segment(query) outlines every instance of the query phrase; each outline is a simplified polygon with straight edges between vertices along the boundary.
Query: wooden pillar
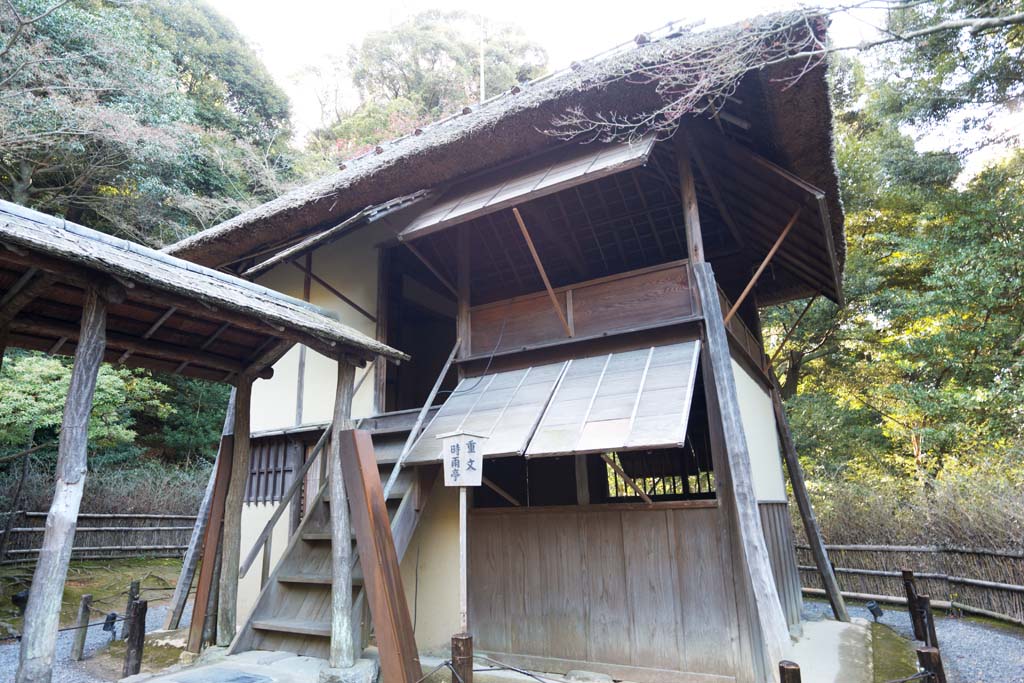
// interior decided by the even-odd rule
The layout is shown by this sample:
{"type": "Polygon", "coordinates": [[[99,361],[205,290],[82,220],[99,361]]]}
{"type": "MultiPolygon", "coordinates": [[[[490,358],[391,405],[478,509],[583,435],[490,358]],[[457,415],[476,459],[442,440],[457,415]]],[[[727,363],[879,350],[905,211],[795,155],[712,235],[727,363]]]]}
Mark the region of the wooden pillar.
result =
{"type": "Polygon", "coordinates": [[[470,315],[471,293],[470,283],[471,271],[471,257],[469,237],[467,225],[457,227],[457,288],[458,292],[457,303],[457,335],[461,342],[461,348],[458,354],[458,358],[464,358],[469,355],[472,347],[470,333],[470,315]]]}
{"type": "Polygon", "coordinates": [[[832,565],[829,561],[816,517],[810,502],[802,469],[798,459],[791,431],[781,398],[781,390],[773,371],[769,368],[768,374],[772,384],[771,394],[777,425],[777,429],[782,442],[784,458],[797,505],[808,541],[834,615],[838,621],[849,622],[850,620],[832,565]]]}
{"type": "Polygon", "coordinates": [[[207,607],[211,602],[215,604],[219,585],[220,554],[224,505],[232,469],[233,438],[235,398],[236,390],[233,389],[225,421],[228,432],[222,435],[219,451],[224,457],[218,457],[215,467],[215,483],[209,518],[203,542],[202,563],[194,603],[188,641],[186,649],[193,653],[199,653],[204,642],[209,642],[205,635],[205,621],[215,622],[216,614],[207,607]]]}
{"type": "Polygon", "coordinates": [[[784,660],[779,663],[779,673],[780,683],[801,683],[801,678],[800,667],[792,661],[784,660]]]}
{"type": "Polygon", "coordinates": [[[462,633],[451,636],[451,659],[453,668],[457,679],[461,679],[461,683],[472,683],[473,679],[473,645],[472,636],[468,633],[462,633]]]}
{"type": "Polygon", "coordinates": [[[332,668],[347,668],[354,665],[357,657],[352,626],[352,546],[348,500],[342,471],[341,454],[342,432],[352,429],[351,413],[354,385],[355,366],[344,359],[338,359],[337,385],[331,437],[328,455],[329,467],[330,515],[332,543],[331,637],[329,662],[332,668]]]}
{"type": "Polygon", "coordinates": [[[764,670],[773,672],[790,640],[786,621],[772,572],[753,484],[753,475],[739,408],[739,400],[717,287],[710,264],[696,263],[692,267],[704,318],[704,342],[702,352],[703,375],[708,402],[708,412],[711,429],[717,494],[738,541],[739,559],[738,573],[743,584],[741,588],[760,628],[764,670]]]}
{"type": "Polygon", "coordinates": [[[56,488],[46,521],[42,545],[34,574],[25,615],[18,670],[16,676],[16,683],[50,683],[59,624],[61,599],[74,540],[76,524],[87,472],[88,428],[98,371],[105,353],[107,303],[94,288],[85,292],[80,331],[63,417],[56,470],[56,488]]]}
{"type": "Polygon", "coordinates": [[[71,655],[72,661],[81,661],[84,657],[84,648],[88,631],[88,626],[91,615],[91,608],[93,597],[91,594],[86,594],[81,597],[80,606],[76,622],[77,629],[74,633],[71,655]]]}
{"type": "Polygon", "coordinates": [[[229,398],[222,432],[222,436],[214,463],[197,517],[179,576],[163,626],[164,630],[173,630],[178,628],[188,597],[202,550],[202,544],[210,517],[219,462],[229,456],[224,453],[224,437],[232,433],[234,409],[235,392],[232,391],[229,398]]]}
{"type": "Polygon", "coordinates": [[[688,253],[691,263],[699,263],[704,261],[704,253],[698,206],[698,202],[691,159],[691,154],[682,126],[675,133],[673,138],[677,160],[680,183],[680,190],[683,207],[683,214],[688,253]]]}
{"type": "Polygon", "coordinates": [[[946,683],[946,677],[943,666],[939,649],[935,647],[921,647],[916,650],[918,661],[920,666],[923,671],[931,674],[931,679],[925,679],[928,683],[946,683]]]}
{"type": "Polygon", "coordinates": [[[244,495],[249,471],[250,449],[250,416],[252,376],[240,375],[236,388],[231,474],[224,505],[222,550],[217,629],[217,646],[228,646],[236,633],[238,579],[239,581],[241,519],[244,495]]]}
{"type": "Polygon", "coordinates": [[[145,640],[145,624],[148,605],[147,601],[137,599],[130,602],[127,609],[127,617],[132,624],[127,637],[125,658],[122,673],[123,677],[133,676],[140,672],[145,640]]]}

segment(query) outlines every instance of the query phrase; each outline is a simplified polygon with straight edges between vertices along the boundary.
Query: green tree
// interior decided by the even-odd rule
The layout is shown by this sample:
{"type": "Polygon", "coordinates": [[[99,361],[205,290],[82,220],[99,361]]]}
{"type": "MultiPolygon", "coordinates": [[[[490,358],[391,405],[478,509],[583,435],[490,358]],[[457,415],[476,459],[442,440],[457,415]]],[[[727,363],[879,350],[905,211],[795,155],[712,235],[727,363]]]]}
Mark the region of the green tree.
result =
{"type": "MultiPolygon", "coordinates": [[[[321,96],[322,109],[327,118],[326,125],[311,135],[308,147],[322,158],[337,161],[370,148],[380,141],[410,133],[415,128],[479,100],[480,58],[483,47],[485,87],[487,95],[506,91],[516,84],[535,78],[543,72],[547,59],[544,49],[527,39],[518,27],[487,22],[481,17],[460,12],[427,11],[419,14],[393,28],[368,35],[358,47],[351,48],[347,62],[348,72],[361,97],[360,103],[351,110],[338,106],[336,89],[324,82],[332,97],[321,96]]],[[[323,80],[339,76],[343,71],[341,63],[335,63],[333,77],[322,73],[313,74],[323,80]]]]}

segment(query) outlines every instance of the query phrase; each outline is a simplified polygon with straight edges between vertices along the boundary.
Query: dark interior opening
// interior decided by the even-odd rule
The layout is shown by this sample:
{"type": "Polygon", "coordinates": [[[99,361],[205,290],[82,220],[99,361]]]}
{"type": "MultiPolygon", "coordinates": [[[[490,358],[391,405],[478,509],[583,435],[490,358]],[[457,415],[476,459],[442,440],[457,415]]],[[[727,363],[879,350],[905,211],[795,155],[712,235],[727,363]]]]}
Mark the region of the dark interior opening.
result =
{"type": "MultiPolygon", "coordinates": [[[[680,448],[630,451],[606,454],[655,502],[715,499],[716,485],[710,443],[709,425],[701,372],[698,371],[684,446],[680,448]]],[[[482,475],[525,507],[536,507],[583,504],[578,493],[575,455],[527,459],[523,457],[494,458],[485,461],[482,475]]],[[[633,488],[597,453],[584,455],[590,504],[634,503],[643,501],[633,488]]],[[[474,506],[480,508],[512,508],[514,504],[485,484],[474,491],[474,506]]]]}
{"type": "MultiPolygon", "coordinates": [[[[455,343],[457,304],[455,298],[420,261],[402,246],[387,249],[381,265],[384,269],[382,284],[386,289],[385,297],[386,343],[410,355],[411,359],[398,365],[388,365],[385,371],[385,386],[383,408],[385,412],[420,408],[426,400],[455,343]]],[[[442,403],[456,383],[456,372],[451,368],[434,403],[442,403]]]]}

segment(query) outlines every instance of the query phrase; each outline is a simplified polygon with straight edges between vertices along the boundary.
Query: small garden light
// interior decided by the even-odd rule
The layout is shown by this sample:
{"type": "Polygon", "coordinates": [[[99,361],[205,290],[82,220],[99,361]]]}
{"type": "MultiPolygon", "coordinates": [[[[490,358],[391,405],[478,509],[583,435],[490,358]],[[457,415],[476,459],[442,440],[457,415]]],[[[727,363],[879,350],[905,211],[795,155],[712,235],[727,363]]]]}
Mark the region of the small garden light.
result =
{"type": "Polygon", "coordinates": [[[871,600],[866,603],[866,606],[874,618],[875,621],[877,622],[884,612],[880,606],[877,601],[871,600]]]}

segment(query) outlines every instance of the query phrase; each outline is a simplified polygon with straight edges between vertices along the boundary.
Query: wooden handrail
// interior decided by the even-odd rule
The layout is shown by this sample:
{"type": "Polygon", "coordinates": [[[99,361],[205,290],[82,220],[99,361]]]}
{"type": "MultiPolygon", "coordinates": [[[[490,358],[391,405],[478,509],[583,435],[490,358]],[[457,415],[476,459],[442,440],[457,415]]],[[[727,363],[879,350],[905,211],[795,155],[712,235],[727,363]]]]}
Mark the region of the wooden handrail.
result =
{"type": "Polygon", "coordinates": [[[331,425],[328,425],[319,439],[310,455],[302,466],[296,473],[291,484],[282,497],[279,504],[254,543],[250,551],[241,565],[239,575],[243,578],[267,540],[271,536],[274,527],[297,493],[301,488],[306,474],[325,446],[331,431],[331,425]]]}
{"type": "Polygon", "coordinates": [[[406,459],[416,441],[424,421],[437,395],[461,345],[461,337],[456,339],[455,343],[451,352],[440,372],[428,396],[419,413],[412,429],[395,464],[383,489],[383,496],[386,501],[395,484],[406,459]]]}

